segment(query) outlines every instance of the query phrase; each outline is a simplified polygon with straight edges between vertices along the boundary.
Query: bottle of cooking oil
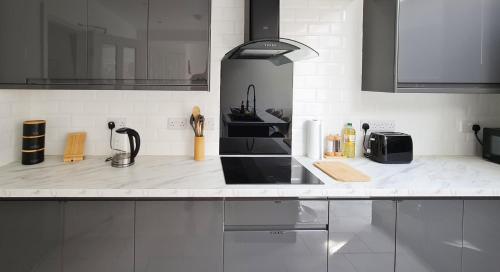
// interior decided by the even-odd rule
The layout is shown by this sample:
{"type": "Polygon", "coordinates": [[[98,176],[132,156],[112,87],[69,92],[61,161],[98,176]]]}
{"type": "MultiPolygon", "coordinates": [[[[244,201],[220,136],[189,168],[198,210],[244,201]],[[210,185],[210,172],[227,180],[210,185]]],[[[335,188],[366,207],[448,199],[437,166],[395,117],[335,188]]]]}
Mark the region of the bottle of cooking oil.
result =
{"type": "Polygon", "coordinates": [[[355,157],[356,133],[355,129],[352,127],[352,123],[346,123],[348,124],[344,127],[342,135],[343,135],[343,153],[346,158],[353,158],[355,157]]]}

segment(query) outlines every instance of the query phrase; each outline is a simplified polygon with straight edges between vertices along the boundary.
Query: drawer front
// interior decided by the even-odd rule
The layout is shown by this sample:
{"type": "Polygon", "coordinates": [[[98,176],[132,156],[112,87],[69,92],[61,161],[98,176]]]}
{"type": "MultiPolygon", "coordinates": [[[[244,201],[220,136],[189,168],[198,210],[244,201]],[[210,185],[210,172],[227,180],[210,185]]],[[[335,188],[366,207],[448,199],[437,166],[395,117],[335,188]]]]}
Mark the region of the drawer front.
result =
{"type": "Polygon", "coordinates": [[[287,272],[323,272],[327,271],[327,230],[301,230],[297,231],[228,231],[224,233],[224,272],[254,272],[258,271],[287,272]]]}
{"type": "Polygon", "coordinates": [[[328,201],[324,200],[265,200],[261,201],[243,200],[225,201],[225,225],[239,226],[272,225],[324,225],[328,224],[328,201]]]}

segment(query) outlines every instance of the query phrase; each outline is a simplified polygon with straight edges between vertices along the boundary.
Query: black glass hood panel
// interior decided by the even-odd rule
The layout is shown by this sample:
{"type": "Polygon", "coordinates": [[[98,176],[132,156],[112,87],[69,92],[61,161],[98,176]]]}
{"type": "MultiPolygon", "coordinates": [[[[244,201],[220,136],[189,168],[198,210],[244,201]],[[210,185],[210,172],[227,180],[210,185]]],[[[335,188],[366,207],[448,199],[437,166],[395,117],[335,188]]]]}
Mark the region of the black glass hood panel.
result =
{"type": "Polygon", "coordinates": [[[287,157],[222,157],[221,160],[223,167],[226,183],[227,184],[297,184],[301,185],[308,184],[323,184],[320,180],[293,158],[287,157]]]}
{"type": "Polygon", "coordinates": [[[243,44],[230,51],[225,55],[224,59],[261,59],[268,60],[275,65],[281,65],[292,62],[310,59],[319,56],[319,53],[310,47],[300,42],[289,39],[281,38],[275,39],[267,39],[251,41],[243,44]]]}
{"type": "Polygon", "coordinates": [[[291,135],[293,92],[293,62],[277,66],[265,60],[247,59],[224,59],[221,64],[220,115],[220,155],[290,155],[292,143],[291,135]]]}

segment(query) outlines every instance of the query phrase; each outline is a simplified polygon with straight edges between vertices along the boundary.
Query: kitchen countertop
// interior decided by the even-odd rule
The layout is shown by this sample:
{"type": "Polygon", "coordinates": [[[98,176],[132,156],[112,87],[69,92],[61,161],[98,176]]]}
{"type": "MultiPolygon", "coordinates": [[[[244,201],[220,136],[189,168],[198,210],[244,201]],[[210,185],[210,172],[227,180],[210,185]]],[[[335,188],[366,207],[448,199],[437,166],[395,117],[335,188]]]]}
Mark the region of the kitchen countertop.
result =
{"type": "Polygon", "coordinates": [[[415,197],[500,197],[500,165],[485,161],[478,157],[417,157],[413,163],[405,165],[382,165],[363,158],[344,161],[371,176],[373,181],[367,182],[344,183],[333,180],[312,165],[313,161],[307,158],[299,157],[295,158],[321,179],[325,185],[225,185],[224,178],[219,157],[209,157],[203,162],[194,162],[191,157],[161,156],[142,156],[137,159],[136,166],[120,169],[110,167],[109,163],[104,163],[104,157],[88,157],[85,161],[68,165],[61,162],[61,157],[47,156],[45,162],[32,166],[23,166],[18,161],[0,168],[0,198],[129,198],[157,198],[193,197],[197,198],[212,197],[269,197],[340,198],[415,197]]]}

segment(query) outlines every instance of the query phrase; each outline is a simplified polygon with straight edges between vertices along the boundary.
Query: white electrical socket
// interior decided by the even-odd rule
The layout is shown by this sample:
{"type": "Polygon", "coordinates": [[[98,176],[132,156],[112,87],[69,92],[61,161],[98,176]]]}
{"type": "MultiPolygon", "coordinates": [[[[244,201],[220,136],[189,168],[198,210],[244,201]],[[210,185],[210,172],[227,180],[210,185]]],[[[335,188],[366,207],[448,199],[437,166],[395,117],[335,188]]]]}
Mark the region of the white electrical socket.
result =
{"type": "MultiPolygon", "coordinates": [[[[127,119],[122,117],[115,117],[113,118],[109,118],[107,119],[106,127],[109,131],[109,129],[107,126],[107,124],[110,122],[114,122],[115,124],[115,128],[112,130],[115,131],[120,128],[126,127],[127,125],[127,119]]],[[[112,148],[119,149],[123,149],[123,145],[126,143],[121,142],[120,137],[115,137],[117,134],[113,132],[114,134],[112,140],[112,148]]]]}
{"type": "Polygon", "coordinates": [[[127,123],[127,119],[122,117],[117,117],[115,118],[108,118],[107,120],[106,127],[107,129],[107,123],[112,122],[116,123],[115,124],[115,130],[121,128],[126,127],[127,123]]]}
{"type": "Polygon", "coordinates": [[[457,126],[459,131],[463,133],[474,133],[472,129],[472,126],[475,124],[479,124],[479,121],[469,120],[461,120],[457,122],[457,126]]]}
{"type": "Polygon", "coordinates": [[[362,125],[365,123],[369,124],[370,128],[368,129],[367,134],[371,133],[372,132],[391,132],[395,131],[395,121],[393,120],[361,120],[360,124],[360,128],[362,128],[362,125]]]}
{"type": "Polygon", "coordinates": [[[183,117],[178,117],[176,118],[168,118],[167,127],[170,130],[180,130],[187,129],[188,125],[188,119],[183,117]]]}

